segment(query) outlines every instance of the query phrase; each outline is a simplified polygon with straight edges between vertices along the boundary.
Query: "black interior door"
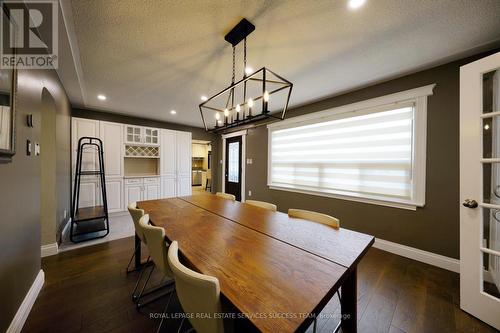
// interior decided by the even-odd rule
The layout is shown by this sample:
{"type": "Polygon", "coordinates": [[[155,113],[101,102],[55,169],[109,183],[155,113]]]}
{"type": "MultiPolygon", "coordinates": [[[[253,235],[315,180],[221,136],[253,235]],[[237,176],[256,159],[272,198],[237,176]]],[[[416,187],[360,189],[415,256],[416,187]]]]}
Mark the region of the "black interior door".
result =
{"type": "Polygon", "coordinates": [[[225,192],[236,196],[236,200],[241,201],[242,163],[242,138],[241,136],[226,138],[226,145],[225,149],[226,153],[225,160],[225,192]]]}

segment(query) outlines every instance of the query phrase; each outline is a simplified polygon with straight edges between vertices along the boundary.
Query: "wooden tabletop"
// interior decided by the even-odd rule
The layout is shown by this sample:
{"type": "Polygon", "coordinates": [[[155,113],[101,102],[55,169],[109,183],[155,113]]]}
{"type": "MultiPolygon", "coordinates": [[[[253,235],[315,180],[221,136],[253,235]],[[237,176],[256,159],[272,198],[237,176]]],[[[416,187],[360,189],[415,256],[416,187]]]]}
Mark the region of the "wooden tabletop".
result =
{"type": "Polygon", "coordinates": [[[219,279],[222,294],[240,311],[251,316],[249,320],[262,332],[292,332],[304,330],[310,322],[300,314],[317,313],[323,308],[339,287],[347,271],[346,267],[296,247],[201,208],[182,199],[168,199],[139,202],[138,206],[149,214],[152,223],[165,229],[166,236],[170,241],[178,240],[181,253],[191,267],[204,274],[214,276],[219,279]]]}
{"type": "Polygon", "coordinates": [[[374,242],[375,237],[343,228],[336,229],[322,224],[296,218],[290,218],[286,213],[275,212],[259,207],[210,195],[195,195],[179,198],[192,204],[238,223],[244,226],[326,259],[347,267],[355,265],[374,242]]]}

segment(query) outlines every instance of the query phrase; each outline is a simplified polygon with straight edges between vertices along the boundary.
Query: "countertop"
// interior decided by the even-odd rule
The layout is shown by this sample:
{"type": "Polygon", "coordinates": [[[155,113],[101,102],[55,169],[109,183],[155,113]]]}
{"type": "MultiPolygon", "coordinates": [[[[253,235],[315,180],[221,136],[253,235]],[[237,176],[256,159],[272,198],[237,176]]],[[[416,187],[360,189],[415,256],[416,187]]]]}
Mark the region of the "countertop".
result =
{"type": "Polygon", "coordinates": [[[156,174],[151,174],[147,175],[142,174],[138,175],[125,175],[124,177],[125,179],[132,178],[143,178],[156,177],[160,177],[160,175],[156,174]]]}

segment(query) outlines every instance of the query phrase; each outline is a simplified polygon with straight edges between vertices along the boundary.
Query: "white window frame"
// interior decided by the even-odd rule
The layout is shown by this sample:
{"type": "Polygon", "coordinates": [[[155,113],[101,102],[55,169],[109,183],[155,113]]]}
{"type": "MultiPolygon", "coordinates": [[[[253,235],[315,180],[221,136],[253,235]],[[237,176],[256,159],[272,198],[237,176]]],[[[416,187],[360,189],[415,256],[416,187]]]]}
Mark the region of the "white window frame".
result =
{"type": "Polygon", "coordinates": [[[404,209],[414,210],[425,205],[426,159],[427,125],[427,97],[433,94],[433,90],[436,84],[431,84],[425,86],[371,99],[326,110],[295,117],[268,125],[268,161],[267,184],[270,189],[322,196],[404,209]],[[333,190],[327,192],[304,189],[300,187],[277,185],[271,183],[272,156],[271,151],[271,135],[274,130],[291,128],[330,120],[343,113],[348,117],[364,114],[371,109],[394,107],[407,103],[414,103],[415,107],[413,127],[412,158],[412,167],[413,191],[411,200],[394,198],[389,200],[385,197],[362,194],[354,194],[333,190]]]}

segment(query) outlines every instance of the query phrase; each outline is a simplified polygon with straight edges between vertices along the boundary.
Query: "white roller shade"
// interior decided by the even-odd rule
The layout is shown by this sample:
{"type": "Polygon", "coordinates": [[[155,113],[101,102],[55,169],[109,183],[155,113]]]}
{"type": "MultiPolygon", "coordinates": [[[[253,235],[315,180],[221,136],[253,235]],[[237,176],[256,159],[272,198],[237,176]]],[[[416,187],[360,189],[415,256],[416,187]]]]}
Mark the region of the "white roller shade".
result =
{"type": "Polygon", "coordinates": [[[270,145],[268,182],[270,186],[285,187],[310,191],[332,193],[362,197],[375,198],[391,201],[407,202],[411,201],[413,192],[412,173],[414,123],[415,106],[413,102],[362,113],[347,113],[324,119],[309,120],[305,125],[296,124],[288,128],[270,128],[270,145]]]}

